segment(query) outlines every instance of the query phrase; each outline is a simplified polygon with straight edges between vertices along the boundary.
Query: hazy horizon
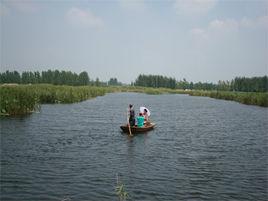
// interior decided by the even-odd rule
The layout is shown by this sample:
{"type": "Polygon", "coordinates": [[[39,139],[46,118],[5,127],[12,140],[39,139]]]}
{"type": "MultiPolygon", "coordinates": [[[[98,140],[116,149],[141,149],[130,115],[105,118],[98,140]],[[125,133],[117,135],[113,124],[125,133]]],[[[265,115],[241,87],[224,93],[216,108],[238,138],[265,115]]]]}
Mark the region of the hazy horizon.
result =
{"type": "Polygon", "coordinates": [[[168,76],[181,81],[185,77],[188,81],[199,82],[211,82],[215,83],[219,80],[231,80],[237,76],[254,77],[268,75],[268,1],[244,1],[200,0],[138,1],[115,0],[107,1],[41,1],[35,0],[7,1],[0,1],[1,33],[1,71],[10,70],[25,71],[64,70],[78,73],[84,71],[88,72],[90,79],[98,79],[106,81],[115,76],[120,82],[129,83],[135,80],[139,74],[148,74],[168,76]]]}

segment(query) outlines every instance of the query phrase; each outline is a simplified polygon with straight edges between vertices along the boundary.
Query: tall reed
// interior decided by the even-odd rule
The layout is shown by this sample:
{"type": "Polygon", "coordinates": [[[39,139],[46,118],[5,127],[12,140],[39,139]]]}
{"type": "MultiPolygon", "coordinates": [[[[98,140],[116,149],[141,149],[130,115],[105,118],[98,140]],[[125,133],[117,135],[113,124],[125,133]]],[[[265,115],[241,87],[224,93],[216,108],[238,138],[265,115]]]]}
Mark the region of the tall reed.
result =
{"type": "Polygon", "coordinates": [[[263,93],[249,92],[239,92],[221,91],[189,91],[188,94],[194,96],[207,96],[213,98],[219,99],[230,100],[238,102],[243,104],[252,105],[256,105],[264,107],[268,107],[268,94],[267,92],[263,93]]]}
{"type": "Polygon", "coordinates": [[[109,92],[108,88],[100,87],[83,86],[79,87],[67,86],[57,86],[46,84],[45,85],[41,84],[42,85],[4,85],[0,86],[0,115],[20,115],[30,113],[37,109],[41,103],[71,103],[78,102],[99,96],[101,96],[108,92],[109,92]]]}
{"type": "Polygon", "coordinates": [[[39,101],[38,96],[35,91],[34,91],[30,88],[26,86],[1,86],[0,89],[0,114],[3,115],[20,115],[30,113],[38,108],[38,105],[39,101]]]}
{"type": "Polygon", "coordinates": [[[0,115],[20,115],[30,113],[35,110],[38,109],[40,104],[45,103],[71,103],[78,102],[99,96],[105,95],[106,93],[113,92],[134,92],[150,94],[154,95],[155,94],[171,93],[184,94],[188,94],[194,96],[207,96],[212,98],[237,101],[244,104],[255,105],[266,107],[268,107],[268,93],[240,92],[216,91],[191,91],[177,90],[162,88],[152,88],[128,86],[116,87],[105,87],[83,86],[59,86],[47,84],[36,84],[34,85],[0,85],[0,115]]]}

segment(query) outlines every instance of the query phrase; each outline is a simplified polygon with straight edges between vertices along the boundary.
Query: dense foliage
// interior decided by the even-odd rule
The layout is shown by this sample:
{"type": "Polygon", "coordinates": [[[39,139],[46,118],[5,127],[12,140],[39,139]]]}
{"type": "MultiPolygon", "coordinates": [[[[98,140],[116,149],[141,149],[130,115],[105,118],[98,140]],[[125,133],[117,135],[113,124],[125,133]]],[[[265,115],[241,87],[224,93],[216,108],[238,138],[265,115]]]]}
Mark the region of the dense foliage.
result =
{"type": "Polygon", "coordinates": [[[248,92],[267,92],[268,90],[268,77],[266,76],[262,76],[264,77],[254,77],[250,78],[242,77],[237,77],[232,81],[231,86],[231,90],[237,91],[248,92]]]}
{"type": "Polygon", "coordinates": [[[66,85],[77,86],[88,85],[90,81],[89,78],[88,73],[84,71],[79,74],[74,73],[69,71],[61,71],[57,70],[53,71],[51,70],[47,70],[49,71],[42,71],[41,73],[37,71],[33,72],[28,71],[22,72],[21,76],[17,71],[12,72],[8,71],[1,73],[0,74],[0,83],[10,83],[27,84],[32,83],[30,84],[44,83],[58,85],[66,85]]]}
{"type": "Polygon", "coordinates": [[[151,94],[174,93],[183,94],[187,94],[195,96],[206,96],[219,99],[232,100],[245,104],[257,105],[261,106],[268,107],[268,93],[244,92],[213,91],[181,90],[177,90],[165,88],[153,88],[130,86],[99,87],[93,86],[62,86],[46,84],[20,85],[9,84],[4,85],[0,85],[0,115],[20,115],[30,113],[38,109],[40,104],[45,103],[72,103],[81,101],[98,96],[104,95],[105,93],[112,92],[135,92],[151,94]]]}
{"type": "Polygon", "coordinates": [[[190,91],[186,92],[190,95],[195,96],[205,96],[218,99],[229,100],[235,101],[243,104],[252,105],[256,105],[266,107],[268,107],[268,94],[266,91],[265,93],[259,92],[258,93],[254,92],[245,92],[217,91],[202,91],[192,90],[194,91],[190,91]]]}
{"type": "Polygon", "coordinates": [[[180,81],[179,80],[176,84],[176,88],[179,89],[187,90],[185,89],[194,90],[215,90],[217,89],[217,85],[212,83],[205,83],[207,82],[203,83],[199,82],[197,83],[189,82],[185,79],[184,79],[180,81]]]}
{"type": "Polygon", "coordinates": [[[177,82],[174,78],[164,77],[166,76],[152,75],[139,75],[134,84],[136,86],[150,87],[157,88],[163,87],[164,88],[178,89],[189,90],[208,90],[229,91],[252,92],[267,92],[268,90],[268,80],[267,76],[259,77],[245,78],[247,77],[237,77],[231,81],[227,81],[219,80],[217,84],[204,82],[205,83],[199,82],[195,83],[191,82],[189,82],[185,79],[178,81],[177,82]]]}
{"type": "Polygon", "coordinates": [[[78,74],[69,71],[47,70],[49,71],[35,72],[24,72],[20,75],[17,71],[11,72],[7,71],[0,74],[0,83],[4,84],[0,86],[0,115],[17,115],[30,113],[38,108],[41,103],[70,103],[82,101],[94,97],[102,95],[108,92],[123,92],[127,91],[151,94],[172,93],[182,93],[197,96],[206,96],[219,99],[232,100],[245,104],[257,105],[261,106],[268,107],[268,76],[247,78],[243,77],[237,77],[231,81],[220,81],[216,84],[210,83],[197,83],[189,82],[185,79],[178,82],[173,78],[157,75],[139,75],[135,82],[130,86],[122,86],[122,83],[118,82],[117,78],[111,78],[108,83],[102,82],[97,77],[95,81],[89,79],[87,72],[82,72],[78,74]]]}
{"type": "Polygon", "coordinates": [[[116,79],[118,78],[110,78],[110,79],[107,84],[111,86],[120,86],[123,84],[116,79]]]}
{"type": "Polygon", "coordinates": [[[189,82],[184,79],[181,81],[177,82],[177,88],[179,89],[202,90],[211,90],[226,91],[255,92],[268,92],[268,79],[267,75],[262,77],[254,77],[250,78],[242,77],[237,77],[231,81],[225,81],[219,80],[217,84],[209,83],[203,83],[199,82],[197,83],[189,82]]]}
{"type": "MultiPolygon", "coordinates": [[[[140,74],[132,85],[136,86],[158,88],[182,89],[185,90],[206,90],[229,91],[252,92],[268,92],[268,76],[247,78],[245,77],[237,77],[230,81],[224,81],[220,80],[217,84],[204,82],[205,83],[199,82],[195,83],[189,82],[185,79],[178,81],[173,78],[160,75],[144,75],[140,74]]],[[[38,84],[42,83],[58,85],[83,86],[89,85],[93,86],[119,86],[124,85],[116,79],[118,78],[112,78],[107,82],[103,82],[96,78],[96,80],[90,80],[87,72],[82,72],[79,74],[74,73],[70,71],[49,70],[47,71],[42,71],[41,73],[37,71],[33,72],[28,71],[24,72],[20,75],[16,70],[12,72],[8,71],[0,73],[0,83],[5,84],[3,83],[34,84],[38,84]]]]}
{"type": "Polygon", "coordinates": [[[35,91],[34,91],[28,86],[23,86],[21,85],[20,87],[13,85],[9,86],[1,86],[0,89],[0,98],[1,96],[0,103],[0,114],[3,115],[12,115],[25,114],[30,113],[38,108],[38,101],[39,103],[38,97],[35,91]]]}
{"type": "Polygon", "coordinates": [[[173,78],[171,78],[159,75],[139,75],[134,84],[136,86],[151,87],[158,88],[162,87],[164,88],[168,88],[175,89],[176,87],[176,80],[173,78]]]}
{"type": "Polygon", "coordinates": [[[38,108],[39,104],[46,103],[71,103],[78,102],[89,99],[94,97],[103,95],[108,92],[110,92],[108,88],[89,86],[76,86],[78,87],[70,86],[57,86],[46,84],[37,84],[33,85],[4,85],[0,86],[0,114],[5,115],[18,115],[30,113],[38,108]]]}

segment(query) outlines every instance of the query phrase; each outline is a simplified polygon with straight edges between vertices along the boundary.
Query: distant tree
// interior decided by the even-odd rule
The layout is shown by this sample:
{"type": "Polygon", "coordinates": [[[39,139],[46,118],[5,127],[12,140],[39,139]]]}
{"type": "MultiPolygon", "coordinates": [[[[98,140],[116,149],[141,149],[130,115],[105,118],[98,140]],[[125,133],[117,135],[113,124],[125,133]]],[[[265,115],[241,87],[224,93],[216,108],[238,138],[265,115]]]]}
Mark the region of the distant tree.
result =
{"type": "Polygon", "coordinates": [[[230,91],[231,89],[231,83],[228,81],[224,81],[220,80],[218,81],[218,85],[217,89],[221,91],[230,91]]]}
{"type": "Polygon", "coordinates": [[[162,87],[169,88],[173,88],[173,90],[176,86],[176,80],[173,78],[166,77],[158,75],[144,75],[140,74],[134,83],[135,86],[153,87],[156,88],[162,87]]]}
{"type": "Polygon", "coordinates": [[[193,82],[190,82],[189,87],[190,91],[191,90],[195,87],[194,86],[193,82]]]}
{"type": "Polygon", "coordinates": [[[188,81],[187,81],[184,77],[182,81],[181,79],[180,81],[176,83],[176,87],[179,89],[185,89],[183,90],[188,89],[190,88],[190,85],[188,81]]]}
{"type": "Polygon", "coordinates": [[[115,85],[120,85],[120,84],[117,79],[118,78],[110,78],[109,82],[108,80],[108,85],[117,86],[115,85]]]}
{"type": "Polygon", "coordinates": [[[250,78],[242,77],[237,77],[233,80],[231,82],[231,90],[235,91],[250,92],[267,92],[268,90],[268,77],[266,76],[262,76],[264,77],[254,77],[250,78]]]}
{"type": "Polygon", "coordinates": [[[95,86],[100,86],[100,81],[98,77],[97,77],[95,82],[95,86]]]}
{"type": "Polygon", "coordinates": [[[17,84],[21,83],[21,79],[20,75],[17,71],[9,72],[11,71],[7,71],[2,73],[1,72],[0,78],[0,82],[3,83],[19,83],[17,84]]]}
{"type": "Polygon", "coordinates": [[[22,84],[26,84],[30,83],[30,77],[29,72],[24,72],[26,71],[22,72],[21,80],[22,84]]]}
{"type": "Polygon", "coordinates": [[[35,83],[41,83],[41,76],[39,72],[37,70],[35,73],[34,71],[35,83]]]}
{"type": "Polygon", "coordinates": [[[89,77],[87,72],[85,71],[84,71],[80,73],[78,77],[78,79],[79,85],[88,85],[89,83],[89,77]]]}

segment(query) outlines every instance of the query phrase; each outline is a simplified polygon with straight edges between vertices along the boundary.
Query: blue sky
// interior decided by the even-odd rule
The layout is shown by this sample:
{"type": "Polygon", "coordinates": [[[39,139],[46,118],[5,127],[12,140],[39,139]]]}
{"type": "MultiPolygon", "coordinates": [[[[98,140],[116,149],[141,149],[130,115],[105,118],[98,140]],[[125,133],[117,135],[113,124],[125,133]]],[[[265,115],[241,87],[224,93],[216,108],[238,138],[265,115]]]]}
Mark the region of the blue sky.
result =
{"type": "Polygon", "coordinates": [[[10,70],[27,71],[54,69],[69,70],[76,72],[87,71],[91,79],[99,79],[105,81],[112,77],[116,77],[120,81],[127,83],[133,82],[139,74],[152,74],[170,76],[179,80],[185,78],[189,81],[216,82],[220,80],[230,80],[237,76],[262,76],[268,74],[268,1],[264,0],[165,0],[146,1],[140,0],[99,0],[66,1],[60,0],[56,1],[48,0],[2,0],[0,13],[1,21],[1,71],[10,70]]]}

